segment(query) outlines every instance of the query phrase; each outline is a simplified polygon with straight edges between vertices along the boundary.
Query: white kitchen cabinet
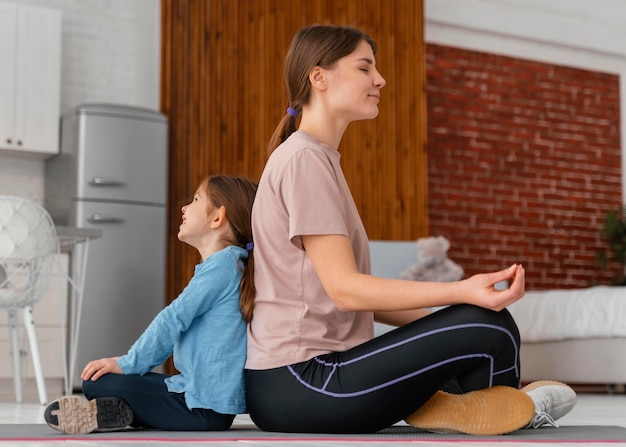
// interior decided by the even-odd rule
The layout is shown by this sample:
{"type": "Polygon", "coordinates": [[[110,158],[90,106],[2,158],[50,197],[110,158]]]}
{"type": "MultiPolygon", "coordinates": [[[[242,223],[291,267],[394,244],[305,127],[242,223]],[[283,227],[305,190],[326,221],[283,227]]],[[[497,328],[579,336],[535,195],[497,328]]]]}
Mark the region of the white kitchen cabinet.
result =
{"type": "Polygon", "coordinates": [[[61,12],[56,10],[0,1],[0,79],[0,150],[24,152],[36,154],[54,154],[58,152],[61,77],[61,12]]]}

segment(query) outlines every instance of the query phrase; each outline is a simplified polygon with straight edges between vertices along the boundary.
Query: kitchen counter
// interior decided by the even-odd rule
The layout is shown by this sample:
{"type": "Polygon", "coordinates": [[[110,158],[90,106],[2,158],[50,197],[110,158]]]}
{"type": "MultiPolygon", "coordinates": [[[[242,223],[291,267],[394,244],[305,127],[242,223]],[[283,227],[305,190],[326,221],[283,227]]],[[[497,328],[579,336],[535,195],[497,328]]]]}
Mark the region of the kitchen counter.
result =
{"type": "Polygon", "coordinates": [[[86,241],[99,238],[102,236],[102,230],[97,228],[84,228],[64,226],[56,226],[57,237],[58,237],[60,244],[60,248],[62,252],[70,252],[75,244],[86,241]]]}

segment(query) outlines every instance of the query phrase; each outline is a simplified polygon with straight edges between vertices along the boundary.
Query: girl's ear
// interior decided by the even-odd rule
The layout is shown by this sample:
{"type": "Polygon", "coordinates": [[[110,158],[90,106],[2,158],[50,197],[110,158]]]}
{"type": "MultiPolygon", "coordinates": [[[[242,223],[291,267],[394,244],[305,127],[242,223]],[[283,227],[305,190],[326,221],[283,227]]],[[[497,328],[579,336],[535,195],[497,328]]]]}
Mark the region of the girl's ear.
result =
{"type": "Polygon", "coordinates": [[[217,228],[224,224],[225,223],[227,223],[227,219],[225,206],[221,206],[220,208],[215,211],[212,215],[210,222],[211,224],[211,228],[217,228]]]}
{"type": "Polygon", "coordinates": [[[325,90],[327,86],[326,79],[326,74],[324,69],[316,65],[309,74],[309,80],[313,88],[320,90],[325,90]]]}

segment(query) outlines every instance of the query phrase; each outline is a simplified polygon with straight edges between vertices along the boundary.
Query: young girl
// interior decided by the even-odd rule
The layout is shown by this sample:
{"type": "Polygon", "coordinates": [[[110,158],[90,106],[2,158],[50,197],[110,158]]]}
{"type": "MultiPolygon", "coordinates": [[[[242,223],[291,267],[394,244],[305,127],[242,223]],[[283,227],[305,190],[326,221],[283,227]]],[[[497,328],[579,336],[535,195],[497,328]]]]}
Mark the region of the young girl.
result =
{"type": "Polygon", "coordinates": [[[65,396],[51,403],[45,411],[45,421],[56,430],[73,434],[129,426],[173,430],[225,430],[230,427],[236,414],[245,413],[244,366],[246,355],[246,320],[250,319],[254,295],[252,245],[250,214],[256,191],[256,184],[244,178],[221,175],[207,177],[198,188],[191,203],[182,207],[182,222],[177,236],[180,240],[196,248],[202,259],[189,283],[180,295],[159,313],[126,355],[90,361],[82,372],[84,398],[77,396],[65,396]],[[171,376],[149,372],[162,363],[173,353],[175,367],[181,373],[171,376]]]}
{"type": "Polygon", "coordinates": [[[406,418],[411,424],[424,429],[481,434],[503,434],[531,424],[542,425],[567,413],[575,404],[575,394],[567,385],[551,382],[536,383],[525,391],[520,390],[519,334],[515,323],[505,307],[524,296],[524,270],[521,265],[451,283],[416,282],[371,277],[368,238],[341,169],[339,148],[343,133],[351,121],[375,118],[385,81],[376,68],[376,45],[369,35],[350,27],[316,25],[300,30],[293,39],[285,64],[289,106],[270,143],[271,154],[262,175],[252,214],[256,264],[254,317],[249,325],[247,403],[252,420],[263,430],[291,432],[375,432],[406,418]],[[373,320],[402,327],[373,339],[373,320]],[[510,281],[510,288],[498,292],[493,285],[501,281],[510,281]],[[427,308],[448,305],[445,309],[431,314],[427,308]]]}

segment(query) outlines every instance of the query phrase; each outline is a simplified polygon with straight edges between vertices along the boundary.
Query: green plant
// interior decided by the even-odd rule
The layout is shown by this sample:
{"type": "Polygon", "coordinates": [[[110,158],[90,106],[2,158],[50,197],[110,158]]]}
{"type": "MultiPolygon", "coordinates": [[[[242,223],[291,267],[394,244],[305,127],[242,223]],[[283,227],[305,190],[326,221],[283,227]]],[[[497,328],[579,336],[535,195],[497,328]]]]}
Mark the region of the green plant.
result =
{"type": "Polygon", "coordinates": [[[598,259],[601,266],[606,269],[608,259],[613,260],[621,263],[623,267],[621,278],[617,278],[616,283],[626,286],[626,208],[617,210],[610,210],[605,214],[604,225],[600,232],[601,237],[608,242],[608,256],[606,250],[599,253],[598,259]]]}

